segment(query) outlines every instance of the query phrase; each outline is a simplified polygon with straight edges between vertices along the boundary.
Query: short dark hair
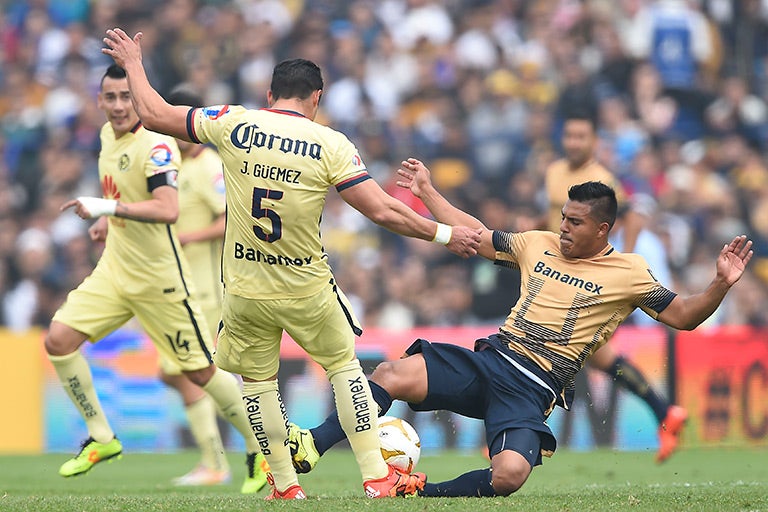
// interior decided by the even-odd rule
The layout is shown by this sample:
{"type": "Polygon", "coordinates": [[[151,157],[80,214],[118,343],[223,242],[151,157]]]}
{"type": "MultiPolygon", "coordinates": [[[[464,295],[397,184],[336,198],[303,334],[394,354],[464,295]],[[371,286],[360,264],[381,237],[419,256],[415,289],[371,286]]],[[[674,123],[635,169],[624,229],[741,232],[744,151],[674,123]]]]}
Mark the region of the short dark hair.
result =
{"type": "Polygon", "coordinates": [[[570,121],[585,121],[589,123],[593,130],[593,131],[597,131],[597,122],[595,117],[588,109],[584,108],[573,108],[566,112],[564,119],[564,123],[570,121]]]}
{"type": "Polygon", "coordinates": [[[618,206],[615,192],[613,188],[601,182],[593,181],[589,181],[569,187],[568,196],[570,200],[582,203],[589,204],[591,209],[590,215],[601,223],[606,221],[609,225],[609,229],[613,227],[616,219],[618,206]]]}
{"type": "Polygon", "coordinates": [[[305,59],[292,59],[280,62],[274,69],[270,88],[274,99],[283,99],[292,98],[307,99],[313,92],[323,89],[323,79],[319,66],[313,62],[305,59]]]}
{"type": "Polygon", "coordinates": [[[173,105],[186,105],[192,107],[203,107],[203,97],[195,91],[192,87],[186,84],[182,84],[172,89],[168,95],[167,102],[173,105]]]}
{"type": "Polygon", "coordinates": [[[104,79],[108,77],[114,79],[122,79],[127,77],[126,71],[121,67],[116,64],[111,64],[107,69],[101,79],[100,83],[100,87],[103,86],[104,79]]]}

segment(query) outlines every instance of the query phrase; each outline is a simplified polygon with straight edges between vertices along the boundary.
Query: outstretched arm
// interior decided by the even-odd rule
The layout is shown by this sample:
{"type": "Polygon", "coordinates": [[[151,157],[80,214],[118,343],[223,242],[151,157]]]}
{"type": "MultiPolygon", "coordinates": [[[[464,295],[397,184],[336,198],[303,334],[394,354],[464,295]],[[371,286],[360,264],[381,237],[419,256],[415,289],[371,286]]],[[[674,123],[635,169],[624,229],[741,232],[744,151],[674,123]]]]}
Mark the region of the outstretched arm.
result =
{"type": "Polygon", "coordinates": [[[674,328],[685,330],[692,330],[713,314],[724,298],[728,291],[742,276],[748,263],[753,255],[752,242],[743,235],[735,237],[729,244],[724,245],[717,259],[716,265],[717,273],[713,280],[704,292],[686,297],[677,296],[658,316],[658,320],[674,328]]]}
{"type": "Polygon", "coordinates": [[[370,179],[342,191],[340,195],[346,202],[377,224],[400,235],[443,243],[453,253],[466,258],[477,254],[477,248],[480,241],[479,230],[460,225],[449,226],[443,225],[447,232],[441,233],[437,223],[418,214],[403,203],[389,195],[374,181],[370,179]],[[440,237],[447,237],[446,241],[440,237]]]}
{"type": "Polygon", "coordinates": [[[436,190],[432,184],[429,169],[420,161],[413,157],[401,162],[401,168],[396,171],[400,177],[396,183],[400,187],[409,189],[417,197],[421,199],[438,222],[454,225],[462,225],[480,230],[481,241],[477,253],[490,260],[494,260],[496,252],[493,246],[492,236],[493,232],[487,228],[482,222],[473,216],[455,207],[436,190]]]}
{"type": "Polygon", "coordinates": [[[143,66],[140,42],[143,35],[140,31],[132,39],[120,28],[106,30],[106,36],[103,40],[107,47],[102,49],[102,53],[111,56],[117,65],[123,68],[126,72],[134,106],[144,126],[150,130],[172,136],[176,138],[192,142],[187,132],[186,118],[191,107],[169,105],[156,90],[150,84],[143,66]]]}

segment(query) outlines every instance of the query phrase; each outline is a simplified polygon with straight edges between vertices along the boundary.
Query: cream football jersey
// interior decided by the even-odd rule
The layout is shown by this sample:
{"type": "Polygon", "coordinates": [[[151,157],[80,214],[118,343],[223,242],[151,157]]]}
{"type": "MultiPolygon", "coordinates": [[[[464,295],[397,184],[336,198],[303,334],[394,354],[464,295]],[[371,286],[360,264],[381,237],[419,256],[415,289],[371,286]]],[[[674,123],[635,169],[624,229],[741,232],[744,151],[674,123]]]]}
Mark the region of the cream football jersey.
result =
{"type": "MultiPolygon", "coordinates": [[[[126,295],[140,296],[146,300],[181,300],[190,293],[190,286],[186,279],[187,269],[173,225],[141,222],[110,216],[107,239],[102,259],[109,267],[115,281],[126,295]]],[[[103,197],[129,203],[152,199],[152,188],[168,185],[175,187],[180,161],[178,146],[173,138],[146,130],[140,123],[129,132],[117,139],[110,124],[106,122],[101,131],[101,149],[98,165],[103,197]]]]}
{"type": "MultiPolygon", "coordinates": [[[[198,155],[183,157],[178,179],[179,197],[179,215],[176,225],[177,233],[184,233],[198,231],[206,228],[225,211],[225,190],[223,178],[222,163],[216,151],[209,147],[202,147],[198,155]]],[[[185,244],[183,250],[191,270],[190,275],[195,284],[198,299],[203,307],[214,306],[221,303],[222,286],[221,281],[221,257],[222,239],[215,239],[185,244]]]]}
{"type": "Polygon", "coordinates": [[[201,143],[214,143],[223,161],[227,203],[227,227],[223,252],[223,276],[227,292],[246,298],[298,298],[313,295],[330,282],[332,275],[320,238],[320,220],[329,188],[334,185],[339,191],[370,178],[355,146],[341,133],[312,121],[295,112],[269,109],[250,110],[243,107],[226,105],[189,110],[187,128],[191,140],[201,143]]]}

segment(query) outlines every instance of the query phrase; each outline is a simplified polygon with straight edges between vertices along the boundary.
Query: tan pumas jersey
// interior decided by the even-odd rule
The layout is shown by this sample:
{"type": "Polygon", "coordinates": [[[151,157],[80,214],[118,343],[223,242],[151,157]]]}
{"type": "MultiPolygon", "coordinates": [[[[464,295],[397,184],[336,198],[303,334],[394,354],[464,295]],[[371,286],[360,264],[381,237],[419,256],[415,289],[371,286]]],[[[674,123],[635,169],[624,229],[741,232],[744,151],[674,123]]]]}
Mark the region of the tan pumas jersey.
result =
{"type": "MultiPolygon", "coordinates": [[[[176,225],[177,233],[187,233],[204,229],[225,212],[225,190],[223,178],[222,163],[216,151],[209,147],[203,147],[198,154],[183,158],[178,180],[179,196],[179,215],[176,225]]],[[[221,257],[222,239],[216,239],[185,244],[183,250],[191,270],[190,275],[195,284],[198,299],[203,307],[220,305],[222,292],[221,277],[221,257]]]]}
{"type": "Polygon", "coordinates": [[[190,110],[187,119],[187,130],[192,141],[216,145],[224,166],[227,207],[227,226],[223,255],[223,275],[227,293],[253,299],[300,298],[315,294],[333,278],[320,238],[320,221],[329,187],[334,186],[340,191],[370,178],[355,146],[341,133],[316,123],[295,112],[268,109],[250,110],[240,106],[225,105],[190,110]]]}
{"type": "Polygon", "coordinates": [[[638,306],[655,319],[677,295],[657,282],[644,259],[636,254],[622,254],[609,245],[600,254],[588,259],[568,259],[560,252],[558,235],[542,231],[511,233],[495,231],[493,237],[497,264],[505,266],[519,266],[521,273],[521,294],[500,331],[506,345],[497,348],[523,355],[543,371],[549,383],[554,383],[556,393],[571,387],[574,376],[583,366],[586,359],[609,339],[616,328],[638,306]]]}
{"type": "Polygon", "coordinates": [[[577,169],[571,169],[566,159],[561,159],[552,163],[547,169],[545,179],[545,185],[548,203],[547,229],[559,235],[562,216],[562,208],[568,200],[568,192],[571,186],[589,181],[598,181],[610,186],[614,189],[620,206],[625,202],[625,194],[620,183],[609,170],[594,159],[577,169]]]}
{"type": "MultiPolygon", "coordinates": [[[[183,300],[190,292],[190,283],[186,282],[187,268],[173,225],[141,222],[110,216],[106,243],[100,264],[107,264],[115,281],[125,294],[131,296],[140,296],[145,300],[183,300]]],[[[116,139],[111,124],[107,123],[101,129],[101,150],[98,163],[99,175],[104,198],[117,199],[122,202],[131,203],[152,199],[152,191],[159,186],[168,185],[175,187],[180,161],[179,150],[173,138],[146,130],[140,123],[131,131],[116,139]]]]}

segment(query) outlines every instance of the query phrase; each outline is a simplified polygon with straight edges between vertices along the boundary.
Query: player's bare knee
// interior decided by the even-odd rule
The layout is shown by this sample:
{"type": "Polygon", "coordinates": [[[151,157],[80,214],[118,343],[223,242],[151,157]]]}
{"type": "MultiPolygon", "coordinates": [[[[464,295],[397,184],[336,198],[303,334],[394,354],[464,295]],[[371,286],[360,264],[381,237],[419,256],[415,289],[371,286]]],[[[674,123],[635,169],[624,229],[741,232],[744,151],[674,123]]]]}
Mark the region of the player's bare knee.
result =
{"type": "Polygon", "coordinates": [[[48,354],[53,355],[60,355],[59,344],[57,343],[58,339],[49,332],[46,336],[44,340],[44,346],[48,354]]]}
{"type": "Polygon", "coordinates": [[[391,393],[395,390],[399,382],[399,379],[396,365],[392,362],[386,361],[379,364],[374,370],[371,376],[371,380],[386,390],[391,393]]]}
{"type": "Polygon", "coordinates": [[[215,367],[211,366],[199,370],[189,371],[185,371],[184,374],[189,380],[198,386],[202,387],[206,385],[209,381],[213,375],[215,371],[215,367]]]}
{"type": "Polygon", "coordinates": [[[492,485],[496,493],[500,496],[507,496],[515,492],[521,488],[526,481],[530,473],[530,466],[519,466],[515,465],[493,470],[492,477],[492,485]]]}
{"type": "Polygon", "coordinates": [[[85,335],[74,330],[63,324],[57,322],[53,322],[50,327],[44,340],[44,346],[48,354],[56,356],[62,356],[70,354],[76,351],[79,347],[86,339],[85,335]]]}
{"type": "Polygon", "coordinates": [[[158,375],[160,380],[166,385],[175,389],[178,389],[179,385],[178,384],[178,380],[180,376],[176,375],[170,375],[163,371],[160,371],[158,375]]]}
{"type": "Polygon", "coordinates": [[[392,398],[417,403],[423,401],[427,394],[427,378],[423,358],[419,355],[393,361],[384,362],[379,365],[371,376],[371,380],[386,390],[392,398]]]}

